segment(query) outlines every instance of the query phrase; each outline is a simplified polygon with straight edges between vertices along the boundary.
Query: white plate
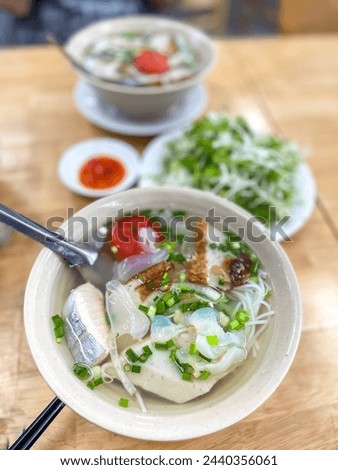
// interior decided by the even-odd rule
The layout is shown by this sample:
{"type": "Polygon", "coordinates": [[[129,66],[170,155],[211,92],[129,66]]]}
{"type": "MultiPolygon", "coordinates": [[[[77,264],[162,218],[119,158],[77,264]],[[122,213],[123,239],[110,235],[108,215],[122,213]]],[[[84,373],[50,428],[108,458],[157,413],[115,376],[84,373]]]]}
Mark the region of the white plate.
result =
{"type": "Polygon", "coordinates": [[[139,175],[139,154],[132,146],[118,139],[106,138],[94,138],[77,143],[70,147],[64,152],[59,161],[58,170],[58,174],[60,179],[64,185],[74,192],[84,196],[97,198],[109,195],[116,192],[124,190],[131,187],[136,181],[139,175]],[[83,164],[91,158],[103,154],[112,156],[124,164],[126,171],[126,175],[122,181],[113,188],[102,190],[97,190],[88,188],[82,185],[79,179],[79,171],[83,164]]]}
{"type": "Polygon", "coordinates": [[[207,103],[207,92],[205,86],[201,84],[195,86],[186,94],[185,98],[178,106],[174,106],[170,108],[166,115],[160,118],[139,120],[126,117],[125,115],[120,114],[117,108],[107,103],[102,102],[92,86],[80,80],[76,85],[74,95],[75,103],[80,113],[92,123],[106,130],[126,135],[141,136],[151,136],[170,131],[174,129],[182,127],[199,116],[204,110],[207,103]]]}
{"type": "MultiPolygon", "coordinates": [[[[282,237],[278,231],[274,238],[280,242],[284,239],[290,238],[305,225],[312,213],[316,202],[316,187],[313,175],[308,165],[304,163],[300,165],[297,177],[297,183],[301,202],[294,205],[291,211],[290,218],[282,227],[286,237],[282,237]]],[[[143,153],[143,162],[141,170],[141,178],[139,182],[139,187],[147,187],[156,186],[151,176],[160,173],[165,152],[166,143],[182,134],[182,130],[178,130],[173,132],[157,137],[148,144],[143,153]]],[[[274,233],[272,227],[272,234],[274,233]]]]}

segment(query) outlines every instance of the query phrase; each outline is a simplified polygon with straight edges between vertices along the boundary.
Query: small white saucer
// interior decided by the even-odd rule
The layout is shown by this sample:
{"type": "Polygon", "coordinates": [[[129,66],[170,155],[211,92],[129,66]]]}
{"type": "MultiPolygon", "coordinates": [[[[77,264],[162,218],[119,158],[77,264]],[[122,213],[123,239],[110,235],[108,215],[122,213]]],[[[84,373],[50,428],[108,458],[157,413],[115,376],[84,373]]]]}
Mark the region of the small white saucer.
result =
{"type": "Polygon", "coordinates": [[[97,198],[106,196],[116,192],[124,190],[132,186],[136,181],[139,175],[139,154],[132,146],[118,139],[106,138],[95,138],[82,141],[70,147],[64,152],[59,161],[58,168],[58,175],[63,184],[72,191],[78,194],[89,197],[97,198]],[[126,169],[126,175],[122,181],[113,188],[109,189],[101,190],[90,189],[82,185],[79,179],[79,170],[86,161],[98,155],[108,155],[113,157],[123,163],[126,169]]]}
{"type": "MultiPolygon", "coordinates": [[[[299,194],[299,202],[295,203],[291,210],[290,217],[286,223],[282,226],[285,236],[290,238],[303,227],[310,217],[315,207],[317,195],[315,182],[311,170],[307,164],[302,163],[298,169],[297,178],[297,183],[299,194]]],[[[167,142],[182,135],[183,129],[159,136],[151,141],[146,147],[142,155],[143,159],[139,187],[147,187],[156,186],[153,177],[162,170],[163,160],[165,153],[167,142]]],[[[274,228],[272,225],[271,230],[272,238],[279,242],[284,240],[278,231],[274,236],[274,228]]]]}
{"type": "Polygon", "coordinates": [[[117,108],[107,103],[102,102],[96,93],[94,88],[83,81],[78,81],[75,87],[74,96],[76,106],[82,115],[95,125],[109,131],[126,135],[141,136],[151,136],[170,131],[174,129],[179,128],[198,117],[205,109],[207,102],[207,92],[205,86],[202,84],[197,85],[190,90],[182,101],[178,105],[171,107],[163,117],[152,119],[145,119],[139,120],[131,118],[119,113],[117,108]]]}

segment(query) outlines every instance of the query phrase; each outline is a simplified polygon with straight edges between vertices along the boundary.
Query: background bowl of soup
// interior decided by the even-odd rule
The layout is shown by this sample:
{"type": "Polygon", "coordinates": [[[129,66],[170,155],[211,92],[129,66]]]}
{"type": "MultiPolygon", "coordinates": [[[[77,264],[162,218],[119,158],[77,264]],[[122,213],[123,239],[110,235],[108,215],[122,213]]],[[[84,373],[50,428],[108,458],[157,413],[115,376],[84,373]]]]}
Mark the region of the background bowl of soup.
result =
{"type": "MultiPolygon", "coordinates": [[[[110,385],[101,385],[91,390],[73,374],[72,367],[74,362],[66,343],[58,344],[55,340],[51,316],[61,312],[64,304],[72,289],[84,281],[57,255],[44,247],[34,264],[26,290],[24,306],[25,329],[32,355],[40,372],[49,386],[64,403],[74,411],[91,422],[110,431],[131,437],[149,440],[169,441],[193,438],[215,432],[232,425],[250,414],[266,401],[278,386],[291,366],[299,342],[301,327],[301,303],[298,285],[293,269],[279,244],[270,240],[268,232],[259,224],[249,223],[250,215],[241,208],[214,195],[196,190],[172,188],[135,189],[101,199],[89,205],[76,214],[76,218],[62,225],[66,232],[71,229],[75,240],[83,240],[84,229],[92,231],[94,227],[104,225],[109,217],[115,217],[123,211],[152,209],[156,211],[164,208],[185,210],[188,214],[205,217],[211,208],[222,220],[215,223],[215,227],[225,220],[230,221],[232,231],[244,230],[244,240],[255,251],[267,274],[271,291],[269,301],[275,313],[267,328],[260,337],[259,349],[256,356],[250,353],[244,362],[230,374],[220,381],[206,394],[182,404],[174,403],[147,392],[140,390],[148,411],[144,414],[132,400],[127,408],[119,407],[119,399],[127,395],[124,389],[116,380],[110,385]]],[[[171,383],[163,383],[163,387],[170,387],[171,383]]]]}
{"type": "Polygon", "coordinates": [[[121,113],[133,117],[154,117],[166,114],[171,107],[181,102],[184,96],[206,76],[215,61],[215,48],[210,38],[197,29],[179,22],[162,18],[140,16],[111,19],[95,23],[80,30],[69,39],[65,45],[66,51],[81,68],[74,67],[80,78],[91,85],[102,102],[116,106],[121,113]]]}

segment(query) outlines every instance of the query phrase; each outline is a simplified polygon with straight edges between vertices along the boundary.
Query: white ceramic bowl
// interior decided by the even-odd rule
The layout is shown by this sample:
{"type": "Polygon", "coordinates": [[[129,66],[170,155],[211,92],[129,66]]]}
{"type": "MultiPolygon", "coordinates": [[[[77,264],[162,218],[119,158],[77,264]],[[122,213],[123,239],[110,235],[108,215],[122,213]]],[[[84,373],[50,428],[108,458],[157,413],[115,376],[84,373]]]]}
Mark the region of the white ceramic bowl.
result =
{"type": "MultiPolygon", "coordinates": [[[[51,317],[60,311],[70,291],[79,281],[75,274],[60,257],[44,248],[35,262],[27,286],[24,305],[25,328],[30,348],[36,364],[45,380],[54,392],[74,411],[95,424],[119,434],[149,440],[178,440],[192,438],[218,431],[239,421],[255,410],[274,392],[289,369],[296,351],[301,331],[301,301],[296,278],[293,270],[279,243],[268,240],[268,234],[262,226],[255,224],[253,232],[255,236],[262,235],[265,240],[259,243],[250,242],[245,235],[246,242],[254,248],[269,276],[273,294],[271,301],[276,313],[260,340],[260,349],[256,358],[250,354],[244,363],[231,374],[221,381],[207,394],[185,404],[175,404],[142,392],[149,413],[143,414],[133,403],[126,409],[118,407],[118,399],[126,394],[122,387],[114,382],[113,386],[101,386],[92,391],[74,376],[71,370],[73,361],[65,343],[58,346],[54,338],[51,317]]],[[[83,209],[76,215],[89,221],[89,228],[94,215],[103,224],[107,217],[117,215],[117,211],[122,208],[127,211],[137,208],[150,208],[159,209],[164,207],[184,209],[193,214],[204,216],[211,207],[222,217],[236,217],[237,222],[232,223],[231,228],[246,227],[250,216],[239,207],[216,196],[192,189],[146,188],[127,191],[98,200],[83,209]]],[[[81,239],[81,225],[76,223],[74,231],[75,239],[81,239]]]]}
{"type": "Polygon", "coordinates": [[[75,69],[79,76],[90,84],[94,88],[100,99],[117,107],[121,113],[133,117],[156,117],[167,113],[169,108],[180,102],[185,94],[195,85],[203,79],[215,62],[215,50],[211,39],[199,30],[183,23],[163,18],[144,16],[136,16],[134,17],[125,17],[102,21],[93,24],[80,30],[69,39],[65,46],[67,51],[76,61],[82,63],[82,52],[91,41],[101,35],[111,32],[116,32],[132,30],[147,31],[154,28],[173,31],[182,32],[188,36],[198,52],[200,57],[200,66],[197,73],[186,79],[178,82],[159,86],[146,86],[138,87],[106,82],[97,77],[75,69]]]}

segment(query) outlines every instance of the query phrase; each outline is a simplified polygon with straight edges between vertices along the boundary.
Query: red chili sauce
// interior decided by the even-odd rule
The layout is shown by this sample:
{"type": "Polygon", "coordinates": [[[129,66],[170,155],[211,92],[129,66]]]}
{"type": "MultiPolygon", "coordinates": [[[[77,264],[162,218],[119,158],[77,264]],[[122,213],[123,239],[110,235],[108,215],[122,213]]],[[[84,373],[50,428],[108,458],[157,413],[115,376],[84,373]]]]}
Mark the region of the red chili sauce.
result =
{"type": "Polygon", "coordinates": [[[85,186],[92,189],[109,189],[114,187],[120,183],[124,178],[126,174],[126,169],[123,163],[113,156],[102,155],[98,155],[85,162],[80,169],[79,174],[80,182],[85,186]]]}

